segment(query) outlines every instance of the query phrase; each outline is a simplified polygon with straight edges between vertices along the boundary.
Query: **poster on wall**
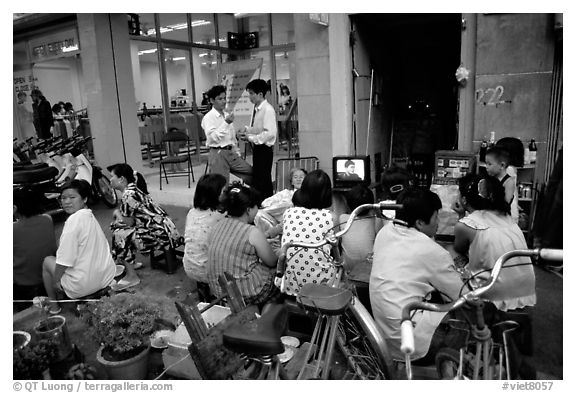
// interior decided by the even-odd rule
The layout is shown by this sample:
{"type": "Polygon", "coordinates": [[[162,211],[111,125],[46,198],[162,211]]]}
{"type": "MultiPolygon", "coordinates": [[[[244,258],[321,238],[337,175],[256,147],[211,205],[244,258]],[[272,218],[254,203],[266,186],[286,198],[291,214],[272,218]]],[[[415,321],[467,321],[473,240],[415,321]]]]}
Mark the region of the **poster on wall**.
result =
{"type": "Polygon", "coordinates": [[[250,102],[248,93],[244,90],[250,80],[259,78],[261,72],[263,60],[259,57],[258,59],[242,60],[224,63],[221,68],[221,84],[226,87],[227,104],[225,109],[229,112],[234,113],[234,128],[238,130],[246,126],[250,126],[254,109],[254,105],[250,102]]]}

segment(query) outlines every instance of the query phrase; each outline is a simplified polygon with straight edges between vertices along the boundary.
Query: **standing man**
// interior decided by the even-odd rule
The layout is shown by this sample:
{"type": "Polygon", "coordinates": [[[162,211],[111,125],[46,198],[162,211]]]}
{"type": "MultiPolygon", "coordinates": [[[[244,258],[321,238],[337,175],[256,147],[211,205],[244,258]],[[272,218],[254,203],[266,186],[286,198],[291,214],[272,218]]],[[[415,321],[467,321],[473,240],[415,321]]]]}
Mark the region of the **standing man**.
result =
{"type": "Polygon", "coordinates": [[[53,119],[51,106],[39,89],[33,89],[31,92],[31,97],[33,101],[32,108],[33,106],[33,122],[37,135],[39,139],[49,139],[52,135],[50,130],[54,123],[53,119]]]}
{"type": "Polygon", "coordinates": [[[255,106],[255,112],[252,127],[245,126],[245,134],[247,139],[253,143],[253,170],[254,181],[252,185],[262,194],[262,198],[265,199],[273,194],[273,190],[271,174],[273,159],[273,148],[276,141],[277,133],[277,124],[275,111],[271,104],[266,101],[265,96],[269,88],[267,82],[261,79],[256,79],[249,82],[246,87],[249,94],[249,99],[255,106]]]}
{"type": "Polygon", "coordinates": [[[206,144],[210,148],[209,155],[209,161],[210,173],[219,173],[226,177],[228,183],[230,173],[240,177],[246,184],[252,184],[252,168],[246,161],[241,158],[239,149],[237,145],[236,133],[233,126],[234,115],[224,111],[226,104],[226,90],[224,86],[220,85],[213,86],[206,94],[212,105],[212,109],[203,117],[201,125],[205,132],[206,136],[206,144]]]}

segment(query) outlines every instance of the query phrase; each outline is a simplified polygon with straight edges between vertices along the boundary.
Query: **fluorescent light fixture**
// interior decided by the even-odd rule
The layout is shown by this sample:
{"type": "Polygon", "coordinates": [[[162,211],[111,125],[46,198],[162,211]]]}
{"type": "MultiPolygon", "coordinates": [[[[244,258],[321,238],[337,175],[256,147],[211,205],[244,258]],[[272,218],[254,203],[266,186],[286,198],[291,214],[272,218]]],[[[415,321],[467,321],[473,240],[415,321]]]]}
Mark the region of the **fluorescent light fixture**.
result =
{"type": "Polygon", "coordinates": [[[206,20],[195,20],[191,22],[192,27],[195,27],[205,25],[211,24],[211,22],[206,20]]]}
{"type": "Polygon", "coordinates": [[[184,60],[187,58],[185,57],[176,57],[172,58],[173,61],[184,60]]]}
{"type": "Polygon", "coordinates": [[[167,27],[173,30],[187,29],[187,23],[182,23],[180,24],[171,25],[167,26],[167,27]]]}
{"type": "Polygon", "coordinates": [[[65,47],[62,48],[62,52],[71,52],[77,50],[78,50],[78,46],[76,45],[73,46],[65,47]]]}
{"type": "Polygon", "coordinates": [[[139,56],[145,54],[154,53],[158,50],[156,49],[149,49],[147,50],[143,50],[138,52],[138,54],[139,56]]]}

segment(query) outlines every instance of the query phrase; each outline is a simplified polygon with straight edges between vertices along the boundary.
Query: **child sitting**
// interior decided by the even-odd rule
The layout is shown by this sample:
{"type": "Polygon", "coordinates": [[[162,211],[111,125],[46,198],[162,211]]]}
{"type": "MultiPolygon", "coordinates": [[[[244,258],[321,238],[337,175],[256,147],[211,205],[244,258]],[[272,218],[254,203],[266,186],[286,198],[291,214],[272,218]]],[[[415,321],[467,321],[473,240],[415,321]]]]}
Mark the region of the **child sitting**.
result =
{"type": "Polygon", "coordinates": [[[515,223],[518,223],[519,212],[518,209],[518,195],[515,176],[510,176],[507,172],[510,160],[509,154],[507,150],[499,146],[495,146],[487,151],[486,156],[486,170],[489,175],[497,178],[503,186],[505,191],[505,201],[509,204],[511,209],[510,214],[515,223]]]}

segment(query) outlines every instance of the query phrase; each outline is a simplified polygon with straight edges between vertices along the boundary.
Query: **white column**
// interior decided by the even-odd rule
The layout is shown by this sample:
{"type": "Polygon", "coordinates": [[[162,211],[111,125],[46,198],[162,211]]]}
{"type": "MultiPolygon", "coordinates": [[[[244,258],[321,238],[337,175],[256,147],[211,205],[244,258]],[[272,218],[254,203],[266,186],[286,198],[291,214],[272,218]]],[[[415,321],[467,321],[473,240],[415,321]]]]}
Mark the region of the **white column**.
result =
{"type": "Polygon", "coordinates": [[[84,82],[91,132],[94,139],[94,150],[96,161],[103,167],[120,162],[126,162],[137,170],[141,170],[142,166],[132,71],[130,44],[125,14],[77,14],[84,82]]]}

